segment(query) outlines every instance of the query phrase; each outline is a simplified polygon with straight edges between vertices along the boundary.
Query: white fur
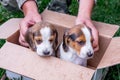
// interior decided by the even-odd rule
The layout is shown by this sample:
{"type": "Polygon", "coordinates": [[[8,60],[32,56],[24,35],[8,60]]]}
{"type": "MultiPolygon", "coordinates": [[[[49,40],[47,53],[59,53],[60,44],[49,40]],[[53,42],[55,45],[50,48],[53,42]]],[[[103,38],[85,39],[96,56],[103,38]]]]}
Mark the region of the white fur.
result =
{"type": "Polygon", "coordinates": [[[69,46],[69,51],[67,52],[65,52],[62,45],[63,45],[63,42],[60,46],[60,58],[64,60],[69,61],[76,64],[84,66],[86,66],[87,62],[87,60],[85,59],[80,58],[77,54],[75,50],[74,50],[70,47],[69,46]]]}
{"type": "Polygon", "coordinates": [[[49,51],[51,53],[48,55],[47,56],[54,54],[53,53],[52,45],[54,44],[51,44],[49,40],[51,35],[51,31],[50,27],[45,27],[40,30],[40,31],[42,38],[42,43],[38,45],[37,46],[37,51],[38,55],[42,56],[46,56],[42,53],[45,51],[49,51]]]}
{"type": "Polygon", "coordinates": [[[90,53],[94,53],[93,48],[91,42],[91,35],[89,30],[87,29],[89,28],[84,27],[83,29],[82,27],[83,34],[84,34],[86,39],[86,43],[81,49],[79,57],[83,58],[84,60],[84,58],[89,59],[89,58],[86,53],[90,51],[92,52],[90,53]]]}
{"type": "Polygon", "coordinates": [[[87,66],[87,59],[91,58],[89,56],[88,58],[87,52],[92,51],[90,52],[94,53],[93,50],[91,42],[90,38],[91,40],[91,35],[89,31],[86,27],[83,27],[82,30],[85,36],[86,40],[86,44],[81,48],[80,55],[77,55],[77,51],[76,51],[70,47],[67,48],[69,48],[68,52],[65,52],[63,48],[63,43],[61,43],[60,48],[60,58],[64,60],[69,61],[73,63],[78,64],[83,66],[87,66]]]}

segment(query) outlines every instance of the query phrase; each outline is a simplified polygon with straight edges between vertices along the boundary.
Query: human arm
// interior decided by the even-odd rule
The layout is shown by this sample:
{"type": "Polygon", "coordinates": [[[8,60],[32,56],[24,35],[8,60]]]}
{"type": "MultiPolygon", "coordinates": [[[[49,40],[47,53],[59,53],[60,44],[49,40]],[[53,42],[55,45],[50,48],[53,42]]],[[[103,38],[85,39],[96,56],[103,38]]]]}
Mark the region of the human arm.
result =
{"type": "Polygon", "coordinates": [[[98,51],[99,49],[99,43],[98,45],[99,41],[98,36],[98,32],[94,25],[93,24],[91,19],[91,15],[94,4],[94,0],[80,0],[79,5],[78,16],[77,14],[76,24],[82,24],[80,23],[87,25],[87,27],[89,27],[91,29],[93,38],[93,45],[94,51],[98,51]]]}
{"type": "Polygon", "coordinates": [[[36,23],[41,21],[41,15],[39,14],[37,5],[35,1],[36,0],[26,0],[22,6],[21,5],[21,9],[23,12],[25,17],[24,17],[20,23],[20,32],[19,41],[21,45],[28,47],[28,45],[25,40],[25,34],[28,28],[35,24],[36,23]]]}

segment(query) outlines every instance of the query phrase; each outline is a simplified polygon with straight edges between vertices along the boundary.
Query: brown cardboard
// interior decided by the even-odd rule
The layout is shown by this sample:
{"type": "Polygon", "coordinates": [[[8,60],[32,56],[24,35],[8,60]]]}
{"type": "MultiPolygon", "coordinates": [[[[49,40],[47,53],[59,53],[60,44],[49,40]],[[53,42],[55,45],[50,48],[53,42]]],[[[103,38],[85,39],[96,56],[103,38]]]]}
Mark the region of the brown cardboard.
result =
{"type": "Polygon", "coordinates": [[[99,47],[100,45],[99,50],[99,51],[94,54],[94,58],[93,58],[89,60],[88,59],[88,64],[96,68],[99,64],[99,63],[103,56],[111,40],[111,38],[107,38],[102,36],[99,36],[100,40],[99,38],[100,41],[99,45],[100,43],[99,47]]]}
{"type": "MultiPolygon", "coordinates": [[[[68,15],[55,12],[54,12],[47,10],[43,12],[42,16],[44,16],[43,19],[44,20],[57,25],[61,25],[67,28],[71,28],[75,23],[75,21],[76,17],[74,16],[72,16],[68,15]]],[[[118,31],[118,26],[117,25],[113,25],[100,22],[97,22],[93,21],[93,22],[95,26],[99,32],[100,35],[112,38],[116,31],[117,29],[118,31]]]]}
{"type": "MultiPolygon", "coordinates": [[[[99,32],[100,38],[100,50],[95,54],[93,59],[89,60],[89,63],[87,64],[91,65],[91,66],[96,68],[98,65],[100,61],[104,54],[104,53],[108,46],[111,40],[115,33],[118,29],[119,27],[117,25],[113,25],[100,22],[97,22],[93,21],[93,22],[95,26],[99,32]]],[[[75,21],[76,17],[74,16],[72,16],[64,14],[59,13],[46,10],[46,11],[43,12],[42,16],[44,16],[43,19],[44,20],[49,22],[53,24],[59,25],[63,24],[61,25],[67,28],[71,28],[75,23],[75,21]],[[47,15],[48,14],[50,15],[47,15]]]]}
{"type": "Polygon", "coordinates": [[[112,66],[120,63],[120,37],[116,37],[112,39],[105,53],[105,54],[99,64],[98,68],[103,68],[107,66],[112,66]]]}
{"type": "Polygon", "coordinates": [[[0,39],[6,39],[11,35],[14,33],[16,32],[14,31],[16,31],[19,29],[18,25],[19,27],[19,21],[20,23],[21,19],[20,19],[15,18],[11,19],[3,24],[4,25],[0,26],[0,39]],[[15,23],[14,21],[15,19],[15,23]],[[14,25],[15,25],[15,26],[14,27],[14,25]],[[5,26],[5,27],[4,28],[4,26],[5,26]]]}
{"type": "Polygon", "coordinates": [[[17,73],[24,75],[37,80],[65,80],[63,79],[68,80],[79,80],[80,77],[83,80],[89,80],[92,76],[92,75],[94,72],[94,70],[82,67],[78,66],[80,65],[75,65],[71,63],[63,61],[53,57],[46,57],[48,58],[41,57],[36,54],[29,49],[27,49],[23,47],[7,42],[5,43],[7,44],[5,44],[0,52],[1,52],[0,59],[1,59],[0,62],[0,67],[4,68],[17,73]],[[86,73],[89,76],[87,77],[86,78],[86,73]],[[6,49],[8,50],[5,50],[6,49]]]}
{"type": "MultiPolygon", "coordinates": [[[[95,52],[94,58],[88,61],[88,66],[90,67],[84,67],[70,63],[70,62],[63,61],[57,58],[51,57],[44,58],[39,56],[34,52],[33,52],[29,49],[18,45],[19,27],[19,22],[22,20],[20,19],[10,19],[10,20],[3,24],[0,28],[0,38],[8,39],[7,40],[7,41],[1,49],[0,52],[0,67],[23,75],[37,80],[80,80],[91,80],[93,74],[97,68],[109,67],[110,66],[120,63],[119,59],[120,59],[118,55],[116,54],[120,53],[120,50],[118,49],[120,44],[119,39],[120,41],[120,38],[112,38],[115,33],[118,29],[119,28],[117,25],[113,25],[104,23],[98,22],[93,21],[94,25],[95,25],[99,32],[100,40],[100,49],[96,54],[95,52]],[[116,55],[114,55],[113,51],[114,51],[116,55]]],[[[62,34],[64,33],[64,29],[72,27],[74,25],[76,17],[68,15],[50,11],[48,11],[47,10],[43,12],[42,15],[44,21],[47,21],[57,26],[57,29],[59,33],[59,43],[62,39],[62,34]]]]}

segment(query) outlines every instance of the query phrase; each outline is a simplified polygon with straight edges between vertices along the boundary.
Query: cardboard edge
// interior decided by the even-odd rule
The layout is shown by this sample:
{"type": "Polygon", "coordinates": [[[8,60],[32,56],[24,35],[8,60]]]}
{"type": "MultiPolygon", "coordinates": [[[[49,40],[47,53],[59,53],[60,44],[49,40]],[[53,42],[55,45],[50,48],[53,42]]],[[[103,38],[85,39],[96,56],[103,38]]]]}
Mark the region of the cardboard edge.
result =
{"type": "Polygon", "coordinates": [[[0,26],[0,39],[6,39],[11,35],[15,33],[13,32],[16,32],[19,28],[19,22],[20,22],[22,18],[14,18],[10,19],[4,23],[0,26]],[[15,24],[10,24],[13,23],[15,24]]]}
{"type": "MultiPolygon", "coordinates": [[[[93,21],[94,25],[96,26],[103,25],[111,27],[114,27],[113,32],[114,30],[114,32],[106,34],[106,35],[102,33],[99,32],[100,34],[101,35],[108,38],[112,38],[119,29],[120,27],[119,25],[112,24],[100,22],[93,21]],[[109,35],[110,34],[112,35],[109,35]]],[[[102,29],[100,27],[96,27],[97,29],[102,29]]],[[[103,30],[99,30],[101,31],[103,30]]],[[[111,32],[110,30],[109,32],[111,32]]],[[[106,29],[105,28],[105,30],[106,30],[106,29]]]]}
{"type": "Polygon", "coordinates": [[[120,37],[116,37],[112,38],[112,39],[107,49],[106,50],[105,54],[101,60],[97,68],[98,69],[100,69],[112,66],[116,65],[120,63],[120,53],[119,55],[120,51],[120,37]]]}
{"type": "MultiPolygon", "coordinates": [[[[43,22],[44,20],[57,25],[61,25],[61,23],[64,27],[69,28],[70,28],[75,25],[75,22],[76,16],[74,16],[66,14],[56,12],[48,10],[44,10],[41,15],[43,16],[43,22]],[[65,21],[67,21],[67,23],[65,22],[64,21],[63,19],[65,19],[65,21]],[[58,21],[59,20],[61,21],[58,21]]],[[[117,30],[119,29],[119,26],[111,24],[99,22],[93,21],[93,24],[98,27],[95,28],[98,29],[99,33],[99,35],[104,36],[110,38],[112,38],[117,30]],[[102,26],[100,26],[101,24],[106,26],[101,29],[102,26]],[[109,25],[110,29],[106,30],[109,25]],[[111,31],[109,30],[114,29],[111,31]],[[102,31],[105,30],[107,31],[102,31]]]]}
{"type": "Polygon", "coordinates": [[[48,76],[49,78],[50,80],[54,80],[58,79],[59,76],[61,80],[62,79],[64,79],[62,78],[69,80],[74,77],[77,80],[79,80],[79,78],[83,78],[83,80],[89,80],[88,78],[92,78],[95,71],[95,70],[88,68],[86,68],[82,66],[76,65],[72,63],[61,60],[60,60],[57,58],[51,57],[46,59],[42,58],[40,58],[37,54],[33,54],[35,53],[30,51],[31,50],[25,49],[25,48],[18,45],[13,44],[9,42],[6,42],[4,46],[1,49],[2,53],[1,51],[0,59],[3,59],[0,62],[0,67],[16,73],[21,74],[24,76],[26,76],[33,79],[39,80],[39,79],[43,80],[49,79],[45,77],[48,76]],[[18,52],[18,48],[20,51],[20,48],[23,52],[26,51],[26,53],[22,53],[18,52]],[[50,77],[49,73],[50,74],[51,74],[55,75],[55,79],[54,77],[50,77]],[[34,67],[28,67],[32,65],[37,65],[33,68],[34,67]],[[14,47],[17,47],[16,51],[15,49],[14,51],[14,47]],[[43,77],[43,78],[41,77],[40,79],[40,75],[44,76],[43,77]],[[33,62],[33,60],[35,57],[35,62],[33,62]],[[7,51],[4,49],[9,48],[7,51]],[[38,71],[38,69],[40,66],[41,68],[38,71]],[[45,68],[44,66],[49,66],[47,67],[45,68]],[[88,77],[86,78],[86,73],[88,77]],[[50,69],[53,68],[53,71],[50,69]],[[51,65],[51,68],[50,66],[47,65],[51,65]],[[17,57],[14,57],[15,55],[17,57]],[[24,62],[22,61],[23,59],[24,61],[24,62]],[[45,74],[47,74],[45,76],[44,74],[45,74]],[[72,75],[75,74],[77,75],[72,75]],[[13,54],[14,56],[12,56],[13,54]],[[49,60],[49,64],[48,62],[49,60]],[[47,72],[46,70],[47,68],[47,72]],[[42,70],[42,74],[41,72],[42,70]],[[2,54],[3,53],[5,54],[2,54]],[[15,61],[17,62],[14,62],[15,61]],[[20,63],[22,64],[19,64],[20,63]],[[41,64],[38,64],[39,63],[41,64]],[[35,75],[36,74],[38,75],[35,75]],[[56,77],[57,75],[57,78],[56,77]]]}
{"type": "Polygon", "coordinates": [[[53,11],[48,10],[44,10],[41,15],[43,16],[43,22],[44,20],[53,24],[60,25],[61,25],[62,22],[62,26],[67,28],[71,28],[75,23],[75,21],[76,17],[71,15],[60,13],[53,11]],[[65,20],[63,20],[64,18],[67,22],[67,23],[63,21],[65,20]],[[65,18],[66,15],[67,18],[65,18]],[[62,21],[57,21],[60,20],[62,21]],[[69,23],[71,24],[66,24],[69,23]],[[51,17],[52,15],[52,19],[51,17]],[[49,15],[48,16],[48,14],[49,14],[49,15]],[[70,17],[72,18],[69,18],[70,17]]]}
{"type": "Polygon", "coordinates": [[[108,37],[109,37],[109,36],[108,35],[108,37]]]}

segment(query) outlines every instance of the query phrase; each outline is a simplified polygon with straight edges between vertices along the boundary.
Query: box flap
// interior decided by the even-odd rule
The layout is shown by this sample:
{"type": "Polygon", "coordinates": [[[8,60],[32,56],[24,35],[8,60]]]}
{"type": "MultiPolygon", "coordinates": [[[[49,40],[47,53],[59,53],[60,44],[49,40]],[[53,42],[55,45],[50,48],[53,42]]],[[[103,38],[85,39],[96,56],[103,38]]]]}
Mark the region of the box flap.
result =
{"type": "Polygon", "coordinates": [[[107,36],[107,38],[103,36],[99,36],[99,42],[100,40],[99,45],[99,51],[97,51],[94,55],[94,57],[88,60],[88,65],[95,66],[93,67],[97,68],[106,50],[109,45],[110,42],[112,38],[108,38],[107,36]]]}
{"type": "Polygon", "coordinates": [[[0,39],[6,39],[7,38],[19,29],[19,23],[21,19],[19,18],[20,19],[14,18],[12,19],[11,19],[6,22],[0,26],[0,39]]]}
{"type": "Polygon", "coordinates": [[[14,72],[17,73],[21,74],[25,76],[27,76],[36,80],[91,80],[92,77],[94,73],[94,70],[92,69],[87,68],[77,65],[73,64],[69,62],[63,61],[57,58],[51,57],[41,57],[37,55],[37,54],[31,51],[31,50],[18,45],[12,44],[13,43],[6,42],[6,44],[1,48],[0,53],[0,67],[14,72]]]}
{"type": "MultiPolygon", "coordinates": [[[[75,23],[75,21],[76,17],[74,16],[69,15],[60,13],[47,10],[46,10],[41,14],[43,18],[43,20],[44,20],[54,24],[63,26],[67,28],[68,28],[72,27],[75,23]]],[[[19,23],[21,19],[19,18],[14,18],[12,19],[11,19],[6,22],[0,26],[0,39],[5,39],[7,38],[19,29],[19,23]]],[[[109,37],[113,37],[114,33],[118,30],[119,27],[117,25],[113,25],[104,23],[98,22],[93,21],[93,23],[96,27],[98,30],[100,35],[109,37]]]]}
{"type": "Polygon", "coordinates": [[[120,37],[114,37],[116,38],[112,38],[112,39],[105,53],[105,54],[102,59],[98,67],[99,68],[105,68],[106,67],[115,65],[120,63],[120,37]]]}
{"type": "MultiPolygon", "coordinates": [[[[60,13],[47,10],[46,10],[42,13],[43,19],[44,20],[54,24],[63,26],[68,28],[72,27],[75,23],[76,17],[74,16],[69,15],[60,13]]],[[[100,35],[108,37],[111,37],[109,38],[113,37],[113,36],[118,29],[119,27],[117,25],[113,25],[104,23],[98,22],[93,21],[93,23],[96,27],[98,30],[100,35]]]]}
{"type": "Polygon", "coordinates": [[[119,26],[117,25],[110,24],[99,22],[93,21],[93,23],[99,32],[100,35],[105,37],[112,38],[115,34],[119,28],[119,26]]]}

